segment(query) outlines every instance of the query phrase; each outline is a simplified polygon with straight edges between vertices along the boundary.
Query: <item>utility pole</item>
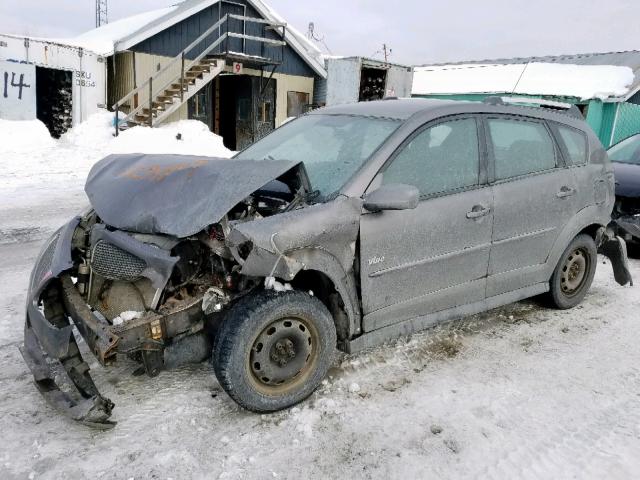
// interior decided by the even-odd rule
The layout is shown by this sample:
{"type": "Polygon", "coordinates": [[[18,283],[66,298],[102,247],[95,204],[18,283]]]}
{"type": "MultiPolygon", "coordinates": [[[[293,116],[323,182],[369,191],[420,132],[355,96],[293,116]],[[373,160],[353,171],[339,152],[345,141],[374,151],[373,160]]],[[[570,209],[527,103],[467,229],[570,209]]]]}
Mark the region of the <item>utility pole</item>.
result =
{"type": "Polygon", "coordinates": [[[97,28],[108,23],[108,11],[107,0],[96,0],[96,6],[95,10],[96,20],[96,28],[97,28]]]}
{"type": "Polygon", "coordinates": [[[389,47],[388,49],[386,42],[384,45],[383,43],[383,50],[385,63],[388,63],[388,57],[391,55],[392,51],[389,47]]]}

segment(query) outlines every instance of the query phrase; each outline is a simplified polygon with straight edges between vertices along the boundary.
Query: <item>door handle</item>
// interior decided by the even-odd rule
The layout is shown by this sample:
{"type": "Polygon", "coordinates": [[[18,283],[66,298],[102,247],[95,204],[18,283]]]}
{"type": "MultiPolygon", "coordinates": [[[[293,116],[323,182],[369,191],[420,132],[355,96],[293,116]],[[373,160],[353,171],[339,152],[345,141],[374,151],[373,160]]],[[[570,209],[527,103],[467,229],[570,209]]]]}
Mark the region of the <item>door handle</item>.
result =
{"type": "Polygon", "coordinates": [[[556,193],[557,198],[563,198],[571,196],[575,194],[576,190],[572,188],[567,186],[563,186],[557,194],[556,193]]]}
{"type": "Polygon", "coordinates": [[[489,214],[491,210],[490,208],[485,207],[481,205],[475,205],[472,209],[472,210],[467,213],[466,216],[469,219],[476,219],[489,214]]]}

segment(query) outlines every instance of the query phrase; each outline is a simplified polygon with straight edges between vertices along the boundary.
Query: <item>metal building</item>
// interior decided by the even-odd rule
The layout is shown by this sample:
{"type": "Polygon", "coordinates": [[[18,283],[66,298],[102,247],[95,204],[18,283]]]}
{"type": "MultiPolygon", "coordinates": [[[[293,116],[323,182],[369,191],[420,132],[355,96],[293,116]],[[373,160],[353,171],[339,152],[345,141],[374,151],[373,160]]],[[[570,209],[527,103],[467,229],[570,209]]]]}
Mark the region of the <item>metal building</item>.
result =
{"type": "Polygon", "coordinates": [[[317,81],[314,96],[314,103],[319,106],[326,106],[363,101],[377,100],[387,97],[410,97],[411,91],[413,74],[412,67],[361,57],[325,57],[325,67],[327,71],[327,76],[317,81]]]}
{"type": "Polygon", "coordinates": [[[118,122],[122,125],[142,124],[155,126],[170,121],[191,118],[201,120],[223,138],[227,147],[238,150],[243,148],[278,126],[288,118],[305,111],[312,102],[315,79],[327,76],[320,53],[309,41],[259,0],[186,0],[180,4],[114,22],[80,36],[74,42],[99,51],[107,60],[107,104],[120,112],[118,122]]]}
{"type": "Polygon", "coordinates": [[[54,41],[11,35],[0,34],[0,118],[14,120],[29,120],[39,118],[48,127],[54,137],[58,137],[74,124],[84,121],[99,108],[106,108],[106,63],[102,56],[80,47],[54,41]]]}
{"type": "Polygon", "coordinates": [[[614,52],[488,60],[478,60],[445,64],[415,66],[413,96],[420,97],[480,101],[489,95],[503,95],[529,97],[534,96],[577,105],[606,148],[627,137],[640,132],[640,51],[614,52]],[[611,84],[615,84],[615,74],[621,66],[629,70],[629,81],[624,85],[585,92],[579,95],[581,85],[595,82],[593,76],[602,73],[589,67],[609,68],[611,84]],[[549,70],[549,74],[536,82],[528,82],[532,67],[539,65],[553,65],[576,66],[577,75],[571,79],[567,79],[562,69],[549,70]],[[538,84],[538,92],[530,83],[538,84]],[[525,82],[529,84],[528,88],[523,88],[525,82]],[[510,79],[508,70],[512,70],[510,79]]]}

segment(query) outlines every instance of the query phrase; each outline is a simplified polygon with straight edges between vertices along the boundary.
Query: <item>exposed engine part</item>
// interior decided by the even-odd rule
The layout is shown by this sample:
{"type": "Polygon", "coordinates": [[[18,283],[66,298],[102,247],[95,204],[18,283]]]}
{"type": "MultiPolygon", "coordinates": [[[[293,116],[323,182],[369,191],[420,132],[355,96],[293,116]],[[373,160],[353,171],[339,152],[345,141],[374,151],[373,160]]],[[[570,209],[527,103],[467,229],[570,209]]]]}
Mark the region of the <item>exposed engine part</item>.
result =
{"type": "Polygon", "coordinates": [[[196,241],[185,241],[176,245],[172,250],[172,256],[180,257],[175,266],[171,278],[173,285],[177,288],[190,282],[198,275],[204,262],[202,248],[200,243],[196,241]]]}
{"type": "Polygon", "coordinates": [[[230,302],[230,296],[221,289],[216,287],[210,287],[205,293],[203,297],[202,304],[202,309],[205,314],[208,315],[219,312],[230,302]]]}
{"type": "Polygon", "coordinates": [[[76,286],[81,295],[84,295],[87,291],[87,285],[90,279],[90,267],[85,263],[83,263],[78,266],[78,273],[77,282],[76,286]]]}
{"type": "Polygon", "coordinates": [[[111,321],[124,311],[138,311],[153,310],[158,307],[154,301],[157,291],[152,285],[150,280],[144,278],[135,282],[113,281],[107,280],[98,275],[94,274],[92,279],[91,288],[89,292],[88,301],[94,308],[111,321]]]}

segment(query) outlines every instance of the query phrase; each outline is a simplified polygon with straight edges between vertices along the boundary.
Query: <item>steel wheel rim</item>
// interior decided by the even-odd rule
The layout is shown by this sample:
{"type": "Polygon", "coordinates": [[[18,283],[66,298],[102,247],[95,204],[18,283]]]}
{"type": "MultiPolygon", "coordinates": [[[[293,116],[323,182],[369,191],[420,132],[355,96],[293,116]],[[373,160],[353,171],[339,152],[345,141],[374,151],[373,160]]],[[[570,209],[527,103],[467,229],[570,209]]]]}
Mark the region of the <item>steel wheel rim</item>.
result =
{"type": "Polygon", "coordinates": [[[561,282],[560,287],[564,295],[571,297],[579,293],[586,280],[588,269],[590,266],[590,259],[585,249],[579,248],[572,251],[567,258],[562,269],[560,278],[561,282]]]}
{"type": "Polygon", "coordinates": [[[269,324],[256,336],[248,356],[248,368],[253,385],[258,390],[267,395],[281,394],[294,389],[304,382],[313,370],[317,361],[318,343],[318,334],[313,324],[305,319],[297,317],[284,317],[269,324]]]}

